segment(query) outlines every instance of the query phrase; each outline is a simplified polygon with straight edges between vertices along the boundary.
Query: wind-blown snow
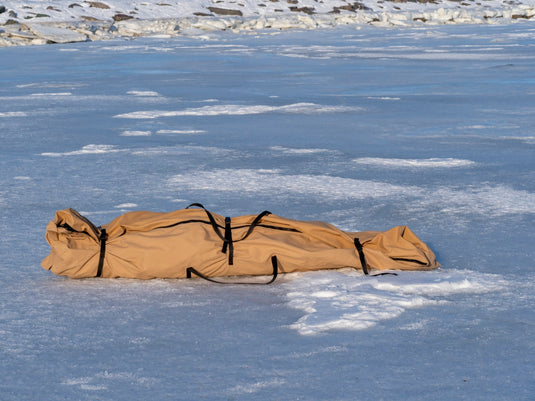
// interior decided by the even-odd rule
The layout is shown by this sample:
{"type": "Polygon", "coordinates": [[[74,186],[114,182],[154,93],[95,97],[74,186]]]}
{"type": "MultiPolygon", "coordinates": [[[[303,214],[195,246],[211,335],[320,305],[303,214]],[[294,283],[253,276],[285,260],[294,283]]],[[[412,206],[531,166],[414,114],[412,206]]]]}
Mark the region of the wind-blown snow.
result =
{"type": "Polygon", "coordinates": [[[6,112],[0,112],[0,118],[5,117],[10,117],[8,118],[15,117],[26,117],[27,115],[27,113],[26,112],[16,111],[10,111],[6,112]]]}
{"type": "Polygon", "coordinates": [[[286,194],[290,195],[295,194],[305,195],[313,193],[317,196],[321,196],[330,199],[344,199],[348,198],[361,199],[373,196],[412,195],[419,192],[418,188],[402,186],[379,182],[320,175],[285,175],[276,170],[247,170],[223,169],[209,172],[194,172],[190,174],[173,176],[168,181],[170,188],[185,188],[197,190],[210,190],[239,192],[246,193],[250,192],[266,194],[276,193],[280,196],[286,194]]]}
{"type": "Polygon", "coordinates": [[[496,293],[504,290],[511,285],[498,275],[483,275],[473,272],[449,270],[451,271],[432,274],[417,272],[405,272],[395,276],[370,277],[364,280],[354,280],[355,273],[351,272],[344,273],[340,272],[332,274],[319,272],[307,275],[311,280],[301,280],[297,278],[287,285],[290,287],[287,297],[291,306],[305,312],[304,316],[290,326],[303,335],[314,335],[332,330],[363,330],[376,325],[385,320],[396,318],[409,309],[444,304],[451,295],[462,293],[467,294],[496,293]]]}
{"type": "Polygon", "coordinates": [[[359,164],[383,167],[389,167],[396,168],[400,167],[419,168],[445,168],[466,167],[474,165],[475,162],[468,160],[463,160],[451,158],[410,159],[382,158],[363,157],[363,158],[354,159],[354,162],[359,164]]]}
{"type": "Polygon", "coordinates": [[[144,119],[154,119],[164,117],[193,116],[209,116],[232,115],[251,115],[268,113],[310,114],[340,112],[352,112],[363,111],[358,107],[334,106],[319,105],[311,103],[297,103],[293,104],[279,106],[257,105],[250,106],[240,105],[225,105],[205,106],[197,108],[190,108],[182,110],[170,111],[161,111],[157,110],[149,111],[139,111],[116,115],[115,118],[144,119]]]}
{"type": "MultiPolygon", "coordinates": [[[[505,185],[495,186],[484,185],[467,188],[446,188],[440,187],[431,189],[421,186],[403,186],[384,182],[320,175],[288,175],[276,170],[223,169],[214,171],[203,171],[173,176],[167,182],[171,189],[203,190],[207,191],[263,194],[265,196],[274,193],[281,197],[312,195],[329,200],[343,200],[347,199],[358,200],[369,198],[390,197],[403,197],[417,210],[423,207],[439,207],[443,213],[497,215],[516,213],[535,214],[535,193],[526,191],[516,190],[505,185]]],[[[419,168],[437,169],[436,165],[427,163],[427,165],[419,165],[419,168]]],[[[451,164],[447,163],[440,166],[442,168],[451,168],[451,164]]]]}
{"type": "Polygon", "coordinates": [[[78,150],[60,153],[52,152],[45,152],[40,155],[45,156],[56,157],[63,156],[72,156],[85,155],[100,154],[120,152],[123,150],[116,149],[114,145],[102,145],[90,144],[83,147],[82,149],[78,150]]]}

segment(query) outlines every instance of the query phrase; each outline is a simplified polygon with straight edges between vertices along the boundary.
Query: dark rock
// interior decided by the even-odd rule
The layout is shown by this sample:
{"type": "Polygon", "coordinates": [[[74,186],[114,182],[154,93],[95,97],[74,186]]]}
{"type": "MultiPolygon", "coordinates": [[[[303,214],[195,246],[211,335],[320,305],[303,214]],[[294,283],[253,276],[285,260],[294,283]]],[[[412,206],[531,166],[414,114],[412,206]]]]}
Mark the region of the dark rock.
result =
{"type": "Polygon", "coordinates": [[[293,7],[289,7],[290,11],[295,12],[303,12],[310,15],[313,14],[314,14],[315,10],[313,7],[299,7],[291,6],[293,7]]]}
{"type": "Polygon", "coordinates": [[[4,25],[12,25],[19,24],[19,22],[15,20],[11,19],[8,19],[5,23],[4,25]]]}
{"type": "Polygon", "coordinates": [[[511,18],[516,20],[517,19],[531,19],[531,16],[519,14],[513,14],[511,17],[511,18]]]}
{"type": "Polygon", "coordinates": [[[82,16],[80,17],[83,21],[94,22],[98,21],[100,20],[94,17],[88,16],[82,16]]]}
{"type": "Polygon", "coordinates": [[[367,11],[371,10],[372,9],[359,2],[355,2],[352,4],[350,4],[338,7],[334,7],[332,13],[340,13],[340,10],[355,12],[358,10],[367,11]]]}
{"type": "Polygon", "coordinates": [[[215,7],[207,7],[208,10],[213,13],[219,15],[228,15],[241,16],[243,15],[241,11],[239,10],[227,9],[215,7]]]}
{"type": "Polygon", "coordinates": [[[211,14],[210,14],[199,12],[194,12],[193,15],[203,17],[209,17],[213,15],[211,14]]]}
{"type": "Polygon", "coordinates": [[[87,1],[86,3],[90,5],[90,7],[92,7],[102,9],[110,9],[110,7],[108,5],[101,2],[87,1]]]}
{"type": "Polygon", "coordinates": [[[83,7],[79,4],[77,3],[73,3],[69,5],[68,8],[81,7],[83,7]]]}
{"type": "Polygon", "coordinates": [[[7,11],[6,7],[4,6],[0,6],[0,14],[1,14],[7,11]]]}
{"type": "Polygon", "coordinates": [[[113,20],[117,22],[120,21],[122,21],[131,19],[135,18],[133,16],[120,13],[113,15],[113,20]]]}

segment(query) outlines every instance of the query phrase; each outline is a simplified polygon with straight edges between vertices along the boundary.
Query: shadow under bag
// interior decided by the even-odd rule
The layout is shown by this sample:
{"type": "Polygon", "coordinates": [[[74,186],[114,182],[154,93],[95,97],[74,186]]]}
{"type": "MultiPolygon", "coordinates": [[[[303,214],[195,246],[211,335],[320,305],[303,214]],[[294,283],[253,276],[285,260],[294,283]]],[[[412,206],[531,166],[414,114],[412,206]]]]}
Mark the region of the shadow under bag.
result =
{"type": "Polygon", "coordinates": [[[387,231],[345,232],[325,222],[291,220],[265,212],[258,214],[229,218],[212,213],[196,202],[185,209],[164,213],[142,211],[126,213],[98,228],[74,209],[59,210],[46,227],[46,238],[51,247],[51,252],[41,263],[42,267],[56,274],[73,278],[95,277],[152,279],[157,278],[186,278],[195,275],[213,281],[212,277],[255,275],[272,275],[271,283],[278,274],[350,267],[363,270],[366,275],[370,269],[385,270],[428,270],[440,266],[431,250],[407,226],[397,226],[387,231]]]}

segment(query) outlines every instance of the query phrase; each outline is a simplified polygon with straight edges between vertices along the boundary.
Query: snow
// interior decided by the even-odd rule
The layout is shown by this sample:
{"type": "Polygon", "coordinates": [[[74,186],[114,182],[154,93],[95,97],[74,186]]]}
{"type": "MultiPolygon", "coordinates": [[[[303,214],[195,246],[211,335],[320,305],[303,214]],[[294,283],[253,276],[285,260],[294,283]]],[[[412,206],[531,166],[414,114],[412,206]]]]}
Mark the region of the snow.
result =
{"type": "MultiPolygon", "coordinates": [[[[216,0],[133,1],[117,0],[73,2],[69,0],[56,0],[52,3],[36,0],[3,0],[0,10],[0,46],[77,42],[107,40],[119,37],[150,36],[156,38],[169,38],[177,35],[203,37],[206,32],[227,31],[246,33],[265,31],[274,32],[291,29],[317,29],[348,25],[357,27],[372,25],[385,27],[454,24],[502,24],[535,18],[535,0],[512,1],[508,0],[462,1],[440,0],[363,0],[359,1],[337,0],[281,0],[259,1],[216,0]]],[[[430,59],[437,54],[427,54],[430,59]]]]}
{"type": "Polygon", "coordinates": [[[324,113],[341,112],[360,111],[361,109],[357,107],[331,106],[319,105],[311,103],[299,103],[279,106],[259,105],[248,106],[227,104],[227,105],[204,106],[199,108],[189,108],[184,110],[168,111],[151,110],[147,111],[140,111],[116,115],[115,118],[144,119],[154,119],[164,117],[189,116],[207,116],[230,115],[247,115],[267,113],[298,113],[311,114],[324,113]]]}
{"type": "Polygon", "coordinates": [[[0,244],[0,400],[130,400],[135,399],[206,400],[531,400],[534,393],[534,273],[535,171],[533,119],[535,110],[533,25],[528,21],[499,25],[422,25],[407,28],[349,27],[240,35],[226,31],[187,36],[142,38],[0,49],[0,228],[3,234],[0,244]],[[326,221],[346,230],[381,230],[405,223],[435,251],[443,268],[425,272],[398,272],[397,276],[368,276],[351,269],[282,275],[272,286],[216,285],[199,280],[72,280],[55,276],[38,265],[50,250],[44,239],[45,226],[57,210],[73,206],[98,225],[131,210],[170,211],[199,201],[215,212],[231,216],[269,211],[292,218],[326,221]]]}
{"type": "Polygon", "coordinates": [[[361,157],[361,158],[354,159],[354,162],[360,164],[384,167],[399,167],[424,168],[435,167],[439,168],[454,167],[464,167],[471,166],[475,164],[473,161],[450,158],[440,158],[418,159],[406,159],[384,158],[361,157]]]}

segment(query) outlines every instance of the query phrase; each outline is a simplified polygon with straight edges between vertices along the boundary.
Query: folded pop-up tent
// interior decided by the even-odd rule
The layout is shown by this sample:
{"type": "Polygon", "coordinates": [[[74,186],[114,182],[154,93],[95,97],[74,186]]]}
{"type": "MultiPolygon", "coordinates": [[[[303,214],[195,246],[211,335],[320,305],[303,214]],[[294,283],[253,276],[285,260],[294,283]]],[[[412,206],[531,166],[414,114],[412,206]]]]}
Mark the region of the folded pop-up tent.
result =
{"type": "Polygon", "coordinates": [[[386,270],[424,270],[439,267],[434,254],[408,227],[398,226],[384,232],[344,232],[329,224],[322,222],[298,221],[277,216],[265,211],[260,214],[229,218],[211,213],[199,204],[192,204],[188,208],[168,213],[142,211],[125,213],[106,225],[97,227],[73,209],[58,211],[47,227],[46,238],[51,247],[51,252],[42,262],[42,267],[56,274],[76,278],[99,277],[116,277],[145,279],[160,278],[185,278],[194,275],[209,279],[223,276],[272,275],[271,283],[279,273],[285,273],[350,267],[363,270],[366,275],[369,269],[386,270]]]}

